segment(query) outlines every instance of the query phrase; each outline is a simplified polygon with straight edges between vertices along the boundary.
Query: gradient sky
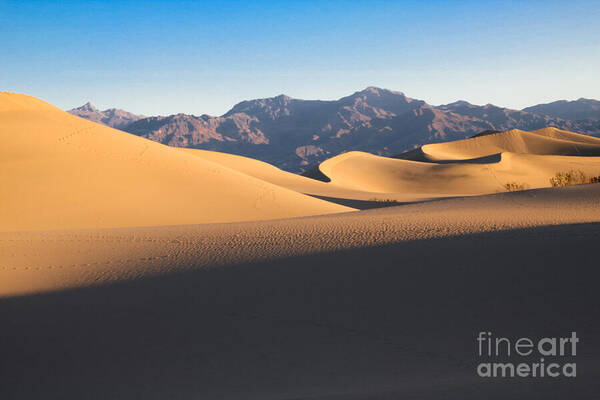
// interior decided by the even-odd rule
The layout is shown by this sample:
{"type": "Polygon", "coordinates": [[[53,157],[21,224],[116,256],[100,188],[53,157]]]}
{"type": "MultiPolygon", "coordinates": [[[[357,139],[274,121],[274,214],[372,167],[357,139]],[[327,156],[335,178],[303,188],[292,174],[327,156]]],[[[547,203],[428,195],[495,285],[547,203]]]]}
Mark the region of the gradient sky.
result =
{"type": "Polygon", "coordinates": [[[90,101],[100,108],[116,107],[147,115],[184,113],[220,115],[241,100],[286,94],[292,97],[310,99],[335,99],[370,86],[389,88],[436,105],[463,99],[479,105],[489,103],[515,108],[561,99],[600,98],[600,2],[594,1],[338,1],[141,1],[137,2],[115,1],[0,1],[0,90],[30,94],[65,109],[90,101]]]}

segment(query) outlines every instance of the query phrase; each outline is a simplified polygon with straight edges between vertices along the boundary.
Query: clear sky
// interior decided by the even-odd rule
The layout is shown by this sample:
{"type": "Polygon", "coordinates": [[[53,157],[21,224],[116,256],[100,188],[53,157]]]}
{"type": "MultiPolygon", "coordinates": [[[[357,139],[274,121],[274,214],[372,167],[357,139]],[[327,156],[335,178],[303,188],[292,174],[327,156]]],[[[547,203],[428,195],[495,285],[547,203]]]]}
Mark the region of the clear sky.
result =
{"type": "Polygon", "coordinates": [[[370,86],[389,88],[436,105],[462,99],[477,104],[491,103],[516,108],[559,99],[600,98],[600,1],[358,1],[128,1],[0,1],[0,91],[23,92],[67,109],[90,101],[100,108],[116,107],[148,115],[177,113],[220,115],[241,100],[286,94],[292,97],[310,99],[335,99],[370,86]]]}

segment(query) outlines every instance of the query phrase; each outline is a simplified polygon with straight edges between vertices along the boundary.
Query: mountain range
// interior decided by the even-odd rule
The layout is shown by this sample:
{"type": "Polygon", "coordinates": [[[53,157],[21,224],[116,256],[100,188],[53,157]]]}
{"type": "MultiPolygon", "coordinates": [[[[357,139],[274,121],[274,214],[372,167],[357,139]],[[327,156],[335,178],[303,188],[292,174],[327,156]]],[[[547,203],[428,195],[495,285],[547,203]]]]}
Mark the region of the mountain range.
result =
{"type": "Polygon", "coordinates": [[[179,114],[147,117],[112,108],[101,112],[89,103],[68,111],[72,114],[168,145],[225,152],[259,159],[291,172],[303,172],[313,165],[345,151],[358,150],[385,156],[390,156],[427,144],[467,138],[485,131],[503,131],[511,129],[534,130],[550,126],[600,137],[600,101],[583,99],[542,104],[520,110],[507,109],[489,104],[481,106],[462,101],[438,106],[430,105],[424,101],[410,98],[399,92],[373,87],[368,87],[349,96],[330,101],[294,99],[284,95],[269,98],[243,101],[221,116],[179,114]]]}
{"type": "Polygon", "coordinates": [[[591,99],[581,98],[575,101],[571,101],[561,100],[545,104],[541,104],[534,106],[525,108],[523,111],[551,116],[564,119],[577,121],[590,120],[596,120],[600,119],[600,101],[591,99]]]}

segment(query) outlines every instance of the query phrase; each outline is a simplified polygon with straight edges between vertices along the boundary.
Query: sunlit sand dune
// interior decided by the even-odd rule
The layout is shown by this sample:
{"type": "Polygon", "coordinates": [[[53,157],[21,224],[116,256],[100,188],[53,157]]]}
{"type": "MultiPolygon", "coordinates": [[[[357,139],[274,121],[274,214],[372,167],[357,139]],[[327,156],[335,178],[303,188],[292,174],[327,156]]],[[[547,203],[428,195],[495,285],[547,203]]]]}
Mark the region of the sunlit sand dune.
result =
{"type": "Polygon", "coordinates": [[[175,149],[165,146],[70,115],[40,100],[23,95],[0,93],[0,231],[17,230],[60,229],[167,225],[282,218],[350,211],[351,209],[323,201],[283,188],[175,149]]]}
{"type": "Polygon", "coordinates": [[[550,178],[560,171],[579,170],[591,176],[600,176],[600,157],[543,156],[505,152],[498,155],[499,161],[485,164],[473,163],[433,163],[387,158],[359,152],[349,152],[328,160],[320,165],[322,172],[330,178],[332,183],[344,187],[387,194],[394,199],[396,195],[408,199],[412,196],[430,195],[439,197],[486,194],[506,191],[505,185],[512,182],[522,184],[527,188],[550,187],[550,178]]]}
{"type": "Polygon", "coordinates": [[[382,197],[401,200],[469,195],[479,195],[506,191],[507,185],[513,184],[522,188],[541,188],[550,186],[550,179],[558,173],[573,170],[580,171],[589,176],[600,176],[600,139],[574,133],[548,128],[543,130],[528,132],[515,130],[453,142],[426,145],[412,155],[421,156],[419,161],[405,159],[381,157],[361,152],[348,152],[332,158],[320,164],[319,168],[335,185],[351,189],[383,193],[382,197]]]}

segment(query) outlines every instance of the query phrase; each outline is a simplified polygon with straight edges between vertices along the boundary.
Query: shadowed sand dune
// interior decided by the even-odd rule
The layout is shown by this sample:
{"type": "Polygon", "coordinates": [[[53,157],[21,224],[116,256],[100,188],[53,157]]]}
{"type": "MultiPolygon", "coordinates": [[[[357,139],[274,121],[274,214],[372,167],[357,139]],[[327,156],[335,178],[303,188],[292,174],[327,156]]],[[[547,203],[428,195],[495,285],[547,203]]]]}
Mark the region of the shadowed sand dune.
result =
{"type": "Polygon", "coordinates": [[[2,185],[0,196],[0,212],[1,230],[70,229],[132,226],[147,226],[282,218],[350,211],[351,209],[313,198],[254,178],[178,150],[70,115],[40,100],[24,95],[0,93],[0,181],[2,185]]]}
{"type": "Polygon", "coordinates": [[[441,399],[596,399],[600,388],[600,323],[593,312],[599,308],[597,246],[600,239],[600,183],[549,189],[549,177],[560,171],[579,169],[590,175],[600,175],[597,139],[553,129],[530,132],[509,131],[452,143],[423,146],[421,160],[390,159],[359,152],[344,153],[319,165],[331,183],[302,178],[250,159],[218,153],[171,148],[73,117],[37,99],[2,93],[0,105],[0,399],[269,399],[276,400],[441,399]],[[476,335],[483,330],[507,337],[562,337],[576,331],[580,339],[577,379],[484,379],[477,377],[476,335]],[[405,201],[432,200],[359,212],[310,196],[348,200],[391,199],[405,201]],[[538,189],[492,195],[514,180],[538,189]]]}

